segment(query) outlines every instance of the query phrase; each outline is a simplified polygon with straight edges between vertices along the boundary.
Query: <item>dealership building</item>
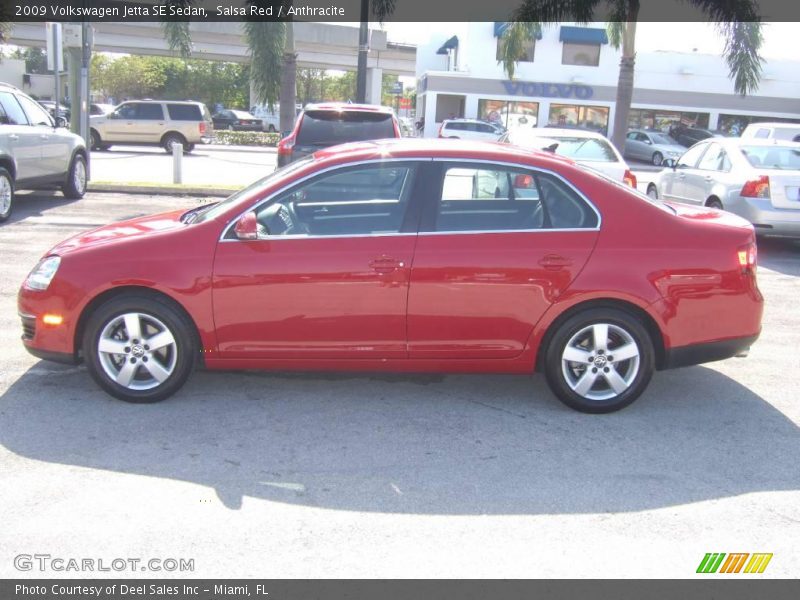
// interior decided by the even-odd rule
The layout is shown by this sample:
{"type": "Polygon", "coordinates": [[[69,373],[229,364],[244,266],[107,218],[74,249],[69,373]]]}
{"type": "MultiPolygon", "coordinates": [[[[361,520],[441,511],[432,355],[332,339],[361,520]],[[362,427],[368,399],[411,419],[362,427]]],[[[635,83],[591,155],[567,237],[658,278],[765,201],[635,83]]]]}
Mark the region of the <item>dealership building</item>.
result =
{"type": "MultiPolygon", "coordinates": [[[[576,126],[610,132],[614,123],[616,90],[621,52],[610,46],[605,27],[601,25],[554,24],[543,27],[540,39],[533,40],[517,65],[514,79],[510,81],[498,60],[500,37],[507,23],[453,23],[454,35],[434,35],[429,42],[418,47],[416,64],[417,88],[417,118],[424,116],[426,138],[435,136],[442,121],[449,118],[466,117],[499,122],[506,126],[576,126]]],[[[758,91],[748,96],[735,94],[727,65],[722,57],[692,52],[637,52],[633,98],[628,127],[656,128],[665,131],[678,123],[738,134],[750,121],[800,121],[800,61],[770,60],[764,64],[758,91]]]]}

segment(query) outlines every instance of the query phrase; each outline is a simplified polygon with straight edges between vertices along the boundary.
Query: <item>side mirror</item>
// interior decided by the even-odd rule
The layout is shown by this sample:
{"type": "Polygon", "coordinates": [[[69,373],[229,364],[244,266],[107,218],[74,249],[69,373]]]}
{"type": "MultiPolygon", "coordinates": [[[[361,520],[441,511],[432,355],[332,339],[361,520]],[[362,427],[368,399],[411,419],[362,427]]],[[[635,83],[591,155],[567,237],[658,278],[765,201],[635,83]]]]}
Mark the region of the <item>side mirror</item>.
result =
{"type": "Polygon", "coordinates": [[[237,239],[242,240],[258,240],[258,224],[255,211],[250,211],[239,218],[235,225],[234,230],[237,239]]]}
{"type": "Polygon", "coordinates": [[[662,163],[662,164],[668,168],[672,168],[673,170],[676,168],[677,162],[673,159],[664,159],[662,163]]]}
{"type": "Polygon", "coordinates": [[[66,118],[60,116],[56,119],[55,126],[58,127],[67,127],[68,125],[66,118]]]}
{"type": "Polygon", "coordinates": [[[645,142],[644,143],[648,145],[652,145],[652,141],[648,139],[647,139],[643,141],[645,142]]]}

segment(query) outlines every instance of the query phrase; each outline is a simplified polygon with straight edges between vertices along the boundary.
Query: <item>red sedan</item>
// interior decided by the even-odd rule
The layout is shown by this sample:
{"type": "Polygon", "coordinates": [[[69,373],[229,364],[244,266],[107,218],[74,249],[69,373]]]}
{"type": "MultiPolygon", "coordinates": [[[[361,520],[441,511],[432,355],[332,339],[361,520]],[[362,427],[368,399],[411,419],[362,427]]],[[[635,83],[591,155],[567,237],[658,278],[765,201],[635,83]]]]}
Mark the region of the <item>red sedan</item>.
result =
{"type": "Polygon", "coordinates": [[[759,335],[763,301],[756,282],[756,247],[752,225],[724,211],[662,203],[557,156],[502,145],[443,140],[388,140],[335,147],[288,165],[220,203],[117,223],[72,237],[50,250],[30,274],[18,294],[24,345],[35,356],[72,363],[84,360],[92,377],[110,394],[130,402],[154,402],[176,393],[197,365],[208,369],[353,370],[529,373],[543,371],[554,393],[570,407],[587,412],[613,412],[631,403],[646,389],[653,371],[726,358],[745,352],[759,335]]]}

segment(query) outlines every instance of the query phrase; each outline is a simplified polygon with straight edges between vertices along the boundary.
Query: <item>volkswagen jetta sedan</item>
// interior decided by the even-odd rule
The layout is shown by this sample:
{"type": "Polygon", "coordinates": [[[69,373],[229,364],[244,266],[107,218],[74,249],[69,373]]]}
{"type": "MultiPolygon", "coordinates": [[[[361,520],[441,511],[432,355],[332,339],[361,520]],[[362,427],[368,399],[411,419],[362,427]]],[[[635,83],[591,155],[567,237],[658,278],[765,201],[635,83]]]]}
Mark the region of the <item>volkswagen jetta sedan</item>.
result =
{"type": "Polygon", "coordinates": [[[489,143],[440,140],[388,140],[335,146],[284,167],[220,203],[125,221],[74,236],[51,249],[29,275],[18,294],[24,345],[35,356],[72,363],[84,360],[93,379],[110,394],[130,402],[154,402],[176,393],[196,365],[210,369],[351,370],[523,373],[543,372],[555,394],[570,407],[587,412],[611,412],[632,403],[645,389],[655,370],[732,357],[745,351],[759,335],[763,301],[756,284],[756,250],[753,226],[737,216],[714,209],[665,204],[556,155],[489,143]]]}

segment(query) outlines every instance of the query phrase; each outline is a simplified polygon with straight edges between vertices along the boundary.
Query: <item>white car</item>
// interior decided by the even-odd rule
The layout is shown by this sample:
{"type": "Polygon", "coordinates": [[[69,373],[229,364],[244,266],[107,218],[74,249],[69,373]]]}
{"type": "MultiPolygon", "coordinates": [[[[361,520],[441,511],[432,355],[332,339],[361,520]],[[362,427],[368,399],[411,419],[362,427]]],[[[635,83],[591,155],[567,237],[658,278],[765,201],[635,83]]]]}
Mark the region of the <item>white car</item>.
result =
{"type": "Polygon", "coordinates": [[[637,184],[636,178],[621,155],[609,140],[601,134],[590,130],[553,128],[518,128],[508,131],[498,141],[529,149],[548,150],[556,154],[570,158],[579,164],[592,168],[616,180],[636,188],[637,184]]]}
{"type": "Polygon", "coordinates": [[[486,141],[497,141],[504,133],[504,129],[497,125],[488,122],[475,119],[448,119],[443,121],[438,132],[438,137],[486,141]]]}
{"type": "Polygon", "coordinates": [[[800,124],[796,123],[771,123],[766,122],[762,123],[755,123],[748,125],[742,133],[741,139],[773,139],[789,141],[800,142],[800,124]]]}
{"type": "MultiPolygon", "coordinates": [[[[259,105],[251,107],[250,113],[261,120],[262,122],[263,131],[272,133],[280,131],[280,106],[276,105],[271,109],[265,105],[259,105]]],[[[296,107],[296,115],[298,115],[302,109],[302,106],[298,104],[296,107]]]]}

